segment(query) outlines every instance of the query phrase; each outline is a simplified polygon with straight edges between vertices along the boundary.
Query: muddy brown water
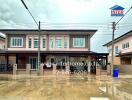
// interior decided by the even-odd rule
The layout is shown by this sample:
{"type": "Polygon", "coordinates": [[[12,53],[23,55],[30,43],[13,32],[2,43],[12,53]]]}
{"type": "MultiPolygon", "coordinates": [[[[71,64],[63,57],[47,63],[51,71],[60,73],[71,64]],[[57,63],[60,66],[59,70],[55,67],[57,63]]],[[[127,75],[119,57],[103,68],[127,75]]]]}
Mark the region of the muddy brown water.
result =
{"type": "Polygon", "coordinates": [[[70,75],[62,76],[64,75],[56,76],[31,76],[27,76],[23,75],[19,76],[7,75],[0,75],[0,100],[132,100],[132,86],[131,81],[129,82],[125,80],[132,80],[132,79],[113,79],[112,77],[108,76],[101,76],[97,77],[93,75],[70,75]],[[97,98],[95,99],[91,99],[95,97],[97,98]],[[98,99],[101,98],[103,99],[98,99]]]}

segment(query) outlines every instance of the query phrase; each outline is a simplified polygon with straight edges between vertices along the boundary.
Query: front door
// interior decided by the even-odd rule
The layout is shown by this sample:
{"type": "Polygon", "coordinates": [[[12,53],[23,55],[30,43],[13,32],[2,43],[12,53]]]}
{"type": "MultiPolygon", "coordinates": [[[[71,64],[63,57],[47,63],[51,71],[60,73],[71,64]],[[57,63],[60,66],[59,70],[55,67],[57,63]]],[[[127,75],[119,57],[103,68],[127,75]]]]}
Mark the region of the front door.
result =
{"type": "Polygon", "coordinates": [[[31,69],[37,69],[38,68],[37,59],[38,61],[37,57],[29,57],[29,62],[31,65],[31,69]]]}

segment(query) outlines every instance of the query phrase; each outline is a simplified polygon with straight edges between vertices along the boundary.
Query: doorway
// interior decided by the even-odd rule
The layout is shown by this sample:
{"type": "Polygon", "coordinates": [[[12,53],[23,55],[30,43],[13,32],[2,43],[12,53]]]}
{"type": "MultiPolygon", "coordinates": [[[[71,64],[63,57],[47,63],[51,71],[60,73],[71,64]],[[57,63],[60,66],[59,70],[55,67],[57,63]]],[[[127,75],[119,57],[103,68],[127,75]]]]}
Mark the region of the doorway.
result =
{"type": "Polygon", "coordinates": [[[31,65],[31,69],[38,69],[38,65],[37,61],[38,61],[37,57],[29,57],[29,62],[31,65]]]}

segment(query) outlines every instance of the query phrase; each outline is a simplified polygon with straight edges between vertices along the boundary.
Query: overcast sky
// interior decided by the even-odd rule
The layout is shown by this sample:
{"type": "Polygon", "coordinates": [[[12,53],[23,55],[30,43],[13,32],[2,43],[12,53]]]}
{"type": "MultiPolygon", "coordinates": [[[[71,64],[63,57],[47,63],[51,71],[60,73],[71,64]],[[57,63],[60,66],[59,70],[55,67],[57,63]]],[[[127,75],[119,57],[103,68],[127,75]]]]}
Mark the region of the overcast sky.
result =
{"type": "MultiPolygon", "coordinates": [[[[125,8],[125,13],[132,5],[132,0],[25,0],[25,2],[37,21],[41,21],[41,28],[45,29],[48,28],[61,28],[84,29],[96,29],[98,30],[92,38],[91,41],[91,49],[92,51],[101,52],[107,52],[106,48],[102,46],[104,44],[111,40],[112,35],[111,37],[112,32],[111,27],[111,22],[116,21],[116,22],[121,18],[119,17],[112,17],[110,16],[111,12],[109,8],[115,5],[119,5],[125,8]]],[[[7,28],[33,28],[37,28],[28,12],[27,11],[24,7],[21,2],[21,0],[0,0],[0,5],[1,3],[0,10],[0,29],[7,28]]],[[[115,37],[119,36],[132,29],[132,10],[131,10],[118,25],[116,30],[115,37]]]]}

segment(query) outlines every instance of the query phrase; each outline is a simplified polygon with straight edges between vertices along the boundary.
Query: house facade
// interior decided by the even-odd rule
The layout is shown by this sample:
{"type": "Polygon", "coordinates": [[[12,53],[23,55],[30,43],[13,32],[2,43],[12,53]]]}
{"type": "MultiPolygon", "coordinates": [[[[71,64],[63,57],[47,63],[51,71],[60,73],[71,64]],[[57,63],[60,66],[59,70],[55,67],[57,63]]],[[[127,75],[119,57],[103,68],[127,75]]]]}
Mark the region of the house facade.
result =
{"type": "MultiPolygon", "coordinates": [[[[41,30],[40,37],[40,63],[46,63],[50,64],[46,66],[43,68],[46,70],[54,69],[53,68],[52,64],[57,64],[56,69],[60,70],[61,69],[66,69],[65,63],[74,63],[83,62],[87,63],[87,68],[81,67],[80,68],[77,64],[78,67],[72,69],[86,69],[90,71],[91,64],[94,65],[97,60],[102,59],[104,62],[106,68],[107,58],[107,54],[105,53],[95,53],[90,51],[90,38],[94,35],[97,30],[41,30]],[[93,60],[92,62],[90,61],[93,60]]],[[[4,55],[5,55],[5,60],[7,65],[17,64],[17,68],[20,69],[26,69],[26,64],[31,64],[31,69],[37,69],[39,68],[38,63],[38,47],[39,41],[38,34],[38,30],[30,30],[10,29],[3,29],[5,30],[0,30],[2,33],[6,34],[6,49],[4,53],[0,53],[4,55]]],[[[6,69],[10,69],[8,65],[6,69]]],[[[70,66],[74,67],[71,65],[70,65],[70,66]]]]}
{"type": "MultiPolygon", "coordinates": [[[[123,73],[130,73],[131,75],[132,71],[132,30],[122,35],[114,40],[114,65],[118,65],[119,67],[120,72],[123,73]]],[[[109,54],[108,59],[109,57],[108,62],[111,63],[111,52],[112,54],[111,50],[112,51],[111,47],[112,49],[112,41],[109,42],[103,46],[107,46],[109,54]]]]}
{"type": "Polygon", "coordinates": [[[4,37],[0,35],[0,50],[4,50],[5,48],[5,37],[4,37]]]}
{"type": "MultiPolygon", "coordinates": [[[[0,52],[4,52],[5,48],[5,37],[4,37],[0,35],[0,52]]],[[[0,63],[2,63],[4,58],[3,56],[0,56],[0,63]]]]}

